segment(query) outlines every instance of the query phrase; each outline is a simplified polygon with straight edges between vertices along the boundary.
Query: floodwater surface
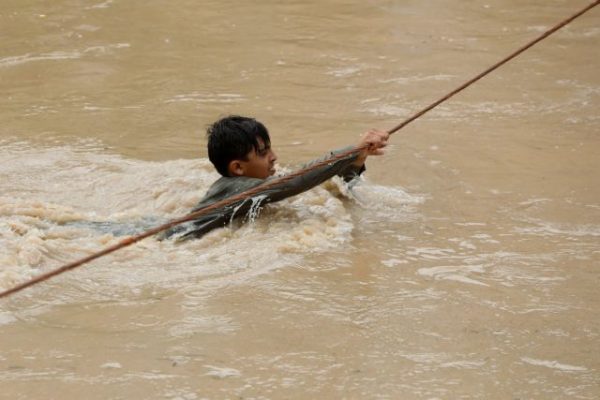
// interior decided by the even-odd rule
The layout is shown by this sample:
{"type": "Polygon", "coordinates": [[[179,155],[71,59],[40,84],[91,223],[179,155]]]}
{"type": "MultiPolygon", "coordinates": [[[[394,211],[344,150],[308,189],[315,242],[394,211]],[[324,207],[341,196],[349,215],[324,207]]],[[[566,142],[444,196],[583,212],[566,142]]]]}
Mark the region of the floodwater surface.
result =
{"type": "MultiPolygon", "coordinates": [[[[178,243],[150,238],[0,301],[0,397],[9,399],[523,399],[597,399],[600,395],[600,156],[600,9],[594,9],[481,81],[392,136],[386,155],[368,159],[365,176],[351,190],[335,179],[294,198],[262,208],[258,216],[214,231],[201,239],[178,243]]],[[[167,1],[133,2],[110,0],[40,2],[4,0],[0,12],[0,291],[116,243],[127,235],[183,215],[195,205],[218,175],[206,157],[205,127],[228,113],[254,116],[269,127],[281,174],[333,149],[357,143],[360,134],[371,127],[389,129],[585,5],[586,1],[357,1],[167,1]]]]}

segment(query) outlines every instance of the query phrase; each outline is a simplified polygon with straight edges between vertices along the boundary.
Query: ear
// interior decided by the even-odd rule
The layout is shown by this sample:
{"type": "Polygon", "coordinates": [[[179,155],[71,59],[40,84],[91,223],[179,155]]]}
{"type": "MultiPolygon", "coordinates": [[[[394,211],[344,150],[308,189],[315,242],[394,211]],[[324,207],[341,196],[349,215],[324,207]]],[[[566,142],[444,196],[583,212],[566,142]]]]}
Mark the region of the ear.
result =
{"type": "Polygon", "coordinates": [[[228,165],[228,171],[231,177],[232,176],[243,176],[244,172],[243,164],[242,164],[240,160],[232,160],[228,165]]]}

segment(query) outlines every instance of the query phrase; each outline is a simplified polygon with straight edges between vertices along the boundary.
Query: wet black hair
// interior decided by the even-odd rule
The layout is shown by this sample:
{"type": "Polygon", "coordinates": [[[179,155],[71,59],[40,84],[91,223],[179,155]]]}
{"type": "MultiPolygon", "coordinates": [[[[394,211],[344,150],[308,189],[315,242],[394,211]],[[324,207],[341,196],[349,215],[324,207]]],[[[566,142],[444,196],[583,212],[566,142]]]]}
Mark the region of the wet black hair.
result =
{"type": "Polygon", "coordinates": [[[234,115],[230,115],[219,120],[208,127],[207,132],[208,144],[207,144],[209,160],[211,161],[219,173],[224,176],[229,176],[228,165],[233,160],[247,160],[248,153],[253,150],[258,152],[259,148],[258,138],[261,138],[266,146],[270,148],[270,138],[266,127],[260,122],[252,118],[234,115]]]}

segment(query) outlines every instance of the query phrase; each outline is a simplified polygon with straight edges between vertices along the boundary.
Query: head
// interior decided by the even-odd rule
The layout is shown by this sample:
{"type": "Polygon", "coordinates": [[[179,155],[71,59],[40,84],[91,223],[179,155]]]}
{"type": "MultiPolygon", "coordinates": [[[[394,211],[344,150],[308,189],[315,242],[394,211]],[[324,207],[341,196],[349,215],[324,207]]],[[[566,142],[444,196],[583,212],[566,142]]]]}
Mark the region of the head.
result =
{"type": "Polygon", "coordinates": [[[270,138],[266,126],[252,118],[237,116],[228,116],[217,121],[207,129],[209,159],[220,174],[227,177],[244,176],[264,179],[274,174],[274,164],[277,158],[271,147],[270,138]]]}

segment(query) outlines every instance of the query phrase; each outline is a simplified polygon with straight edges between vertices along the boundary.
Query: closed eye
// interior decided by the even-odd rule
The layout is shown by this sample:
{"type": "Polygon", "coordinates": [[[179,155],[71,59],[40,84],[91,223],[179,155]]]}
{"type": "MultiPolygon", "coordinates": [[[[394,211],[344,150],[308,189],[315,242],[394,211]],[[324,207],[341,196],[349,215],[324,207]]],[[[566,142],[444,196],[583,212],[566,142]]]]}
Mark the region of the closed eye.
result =
{"type": "Polygon", "coordinates": [[[270,147],[266,147],[262,149],[259,149],[257,152],[257,154],[262,157],[263,157],[267,155],[270,149],[270,147]]]}

